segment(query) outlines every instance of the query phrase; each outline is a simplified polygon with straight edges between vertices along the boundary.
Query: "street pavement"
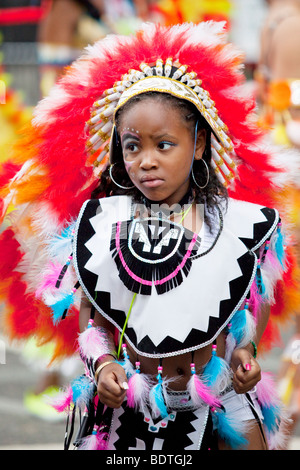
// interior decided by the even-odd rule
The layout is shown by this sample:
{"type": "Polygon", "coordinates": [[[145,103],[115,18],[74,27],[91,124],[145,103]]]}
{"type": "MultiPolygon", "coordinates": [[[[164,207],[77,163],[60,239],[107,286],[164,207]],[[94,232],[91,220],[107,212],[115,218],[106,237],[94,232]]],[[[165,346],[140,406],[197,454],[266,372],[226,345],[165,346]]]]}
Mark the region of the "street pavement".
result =
{"type": "Polygon", "coordinates": [[[25,364],[20,353],[17,349],[6,348],[5,364],[0,364],[0,450],[7,449],[19,450],[28,449],[63,450],[63,444],[65,429],[65,424],[64,420],[57,422],[48,422],[32,416],[27,410],[24,405],[24,394],[35,386],[41,375],[26,364],[25,364]]]}
{"type": "MultiPolygon", "coordinates": [[[[63,445],[65,429],[65,418],[60,422],[48,422],[32,416],[25,408],[23,402],[25,392],[33,387],[39,378],[39,373],[26,365],[18,349],[12,348],[5,344],[5,354],[0,352],[0,450],[63,450],[63,445]]],[[[262,362],[263,368],[272,372],[276,371],[281,350],[278,348],[262,362]]],[[[290,450],[300,450],[300,424],[290,445],[290,450]]],[[[3,344],[0,337],[0,345],[3,344]]]]}

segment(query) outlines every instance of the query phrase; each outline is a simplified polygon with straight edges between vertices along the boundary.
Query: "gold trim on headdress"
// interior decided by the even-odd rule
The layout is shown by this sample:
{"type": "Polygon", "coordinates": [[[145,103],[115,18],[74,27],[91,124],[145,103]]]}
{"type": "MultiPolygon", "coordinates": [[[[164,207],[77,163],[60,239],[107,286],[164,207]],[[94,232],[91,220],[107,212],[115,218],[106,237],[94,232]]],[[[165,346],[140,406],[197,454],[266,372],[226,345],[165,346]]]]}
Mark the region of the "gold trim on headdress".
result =
{"type": "Polygon", "coordinates": [[[210,97],[209,92],[202,87],[202,82],[193,71],[187,72],[188,66],[173,63],[172,58],[168,58],[165,63],[161,59],[157,59],[156,64],[153,68],[148,64],[142,63],[139,70],[130,69],[127,74],[123,75],[121,81],[116,82],[112,88],[105,90],[99,100],[94,103],[91,112],[91,117],[87,124],[87,130],[90,136],[87,145],[87,153],[97,155],[93,165],[98,166],[107,153],[113,129],[115,114],[126,102],[134,96],[151,91],[167,93],[193,103],[210,126],[213,133],[211,142],[212,158],[212,165],[221,183],[228,186],[234,177],[236,165],[232,158],[233,152],[233,145],[227,133],[227,127],[220,118],[214,102],[210,97]],[[173,65],[177,68],[171,77],[173,65]]]}

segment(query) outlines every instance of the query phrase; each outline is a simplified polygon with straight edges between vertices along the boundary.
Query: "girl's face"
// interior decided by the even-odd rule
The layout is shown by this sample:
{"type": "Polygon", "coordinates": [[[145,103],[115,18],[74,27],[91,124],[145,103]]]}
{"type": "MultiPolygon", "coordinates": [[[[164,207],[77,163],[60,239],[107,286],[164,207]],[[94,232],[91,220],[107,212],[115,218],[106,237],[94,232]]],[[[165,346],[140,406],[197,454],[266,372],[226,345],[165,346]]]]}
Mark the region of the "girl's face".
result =
{"type": "MultiPolygon", "coordinates": [[[[194,145],[194,137],[179,109],[154,99],[151,98],[135,103],[125,112],[121,116],[119,130],[125,167],[133,184],[150,200],[171,205],[179,202],[189,189],[190,181],[190,174],[193,161],[194,145]]],[[[195,159],[201,159],[205,146],[205,130],[199,130],[198,135],[195,155],[195,159]]]]}

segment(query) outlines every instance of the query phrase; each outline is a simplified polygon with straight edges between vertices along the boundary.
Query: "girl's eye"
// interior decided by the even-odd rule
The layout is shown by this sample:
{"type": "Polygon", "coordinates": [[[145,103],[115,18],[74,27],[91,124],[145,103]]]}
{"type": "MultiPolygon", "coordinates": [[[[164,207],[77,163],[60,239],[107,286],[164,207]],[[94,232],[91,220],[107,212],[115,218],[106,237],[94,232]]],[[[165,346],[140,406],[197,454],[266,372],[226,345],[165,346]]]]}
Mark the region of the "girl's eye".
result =
{"type": "Polygon", "coordinates": [[[172,146],[173,148],[174,144],[170,142],[167,142],[163,141],[165,142],[160,142],[158,145],[159,149],[162,150],[169,150],[172,146]]]}
{"type": "Polygon", "coordinates": [[[125,145],[125,150],[130,152],[134,152],[138,150],[138,145],[135,143],[129,143],[125,145]]]}

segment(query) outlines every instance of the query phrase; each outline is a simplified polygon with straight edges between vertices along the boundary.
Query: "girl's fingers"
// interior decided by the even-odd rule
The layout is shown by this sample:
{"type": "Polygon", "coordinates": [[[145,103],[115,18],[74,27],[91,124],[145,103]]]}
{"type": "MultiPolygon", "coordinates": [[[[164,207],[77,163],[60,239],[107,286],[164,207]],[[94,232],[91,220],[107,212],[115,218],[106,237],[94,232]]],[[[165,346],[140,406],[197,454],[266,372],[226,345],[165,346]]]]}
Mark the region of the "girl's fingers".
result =
{"type": "Polygon", "coordinates": [[[98,383],[98,395],[101,402],[112,408],[119,408],[122,404],[126,395],[128,387],[127,379],[124,370],[107,370],[103,377],[100,376],[98,383]]]}

